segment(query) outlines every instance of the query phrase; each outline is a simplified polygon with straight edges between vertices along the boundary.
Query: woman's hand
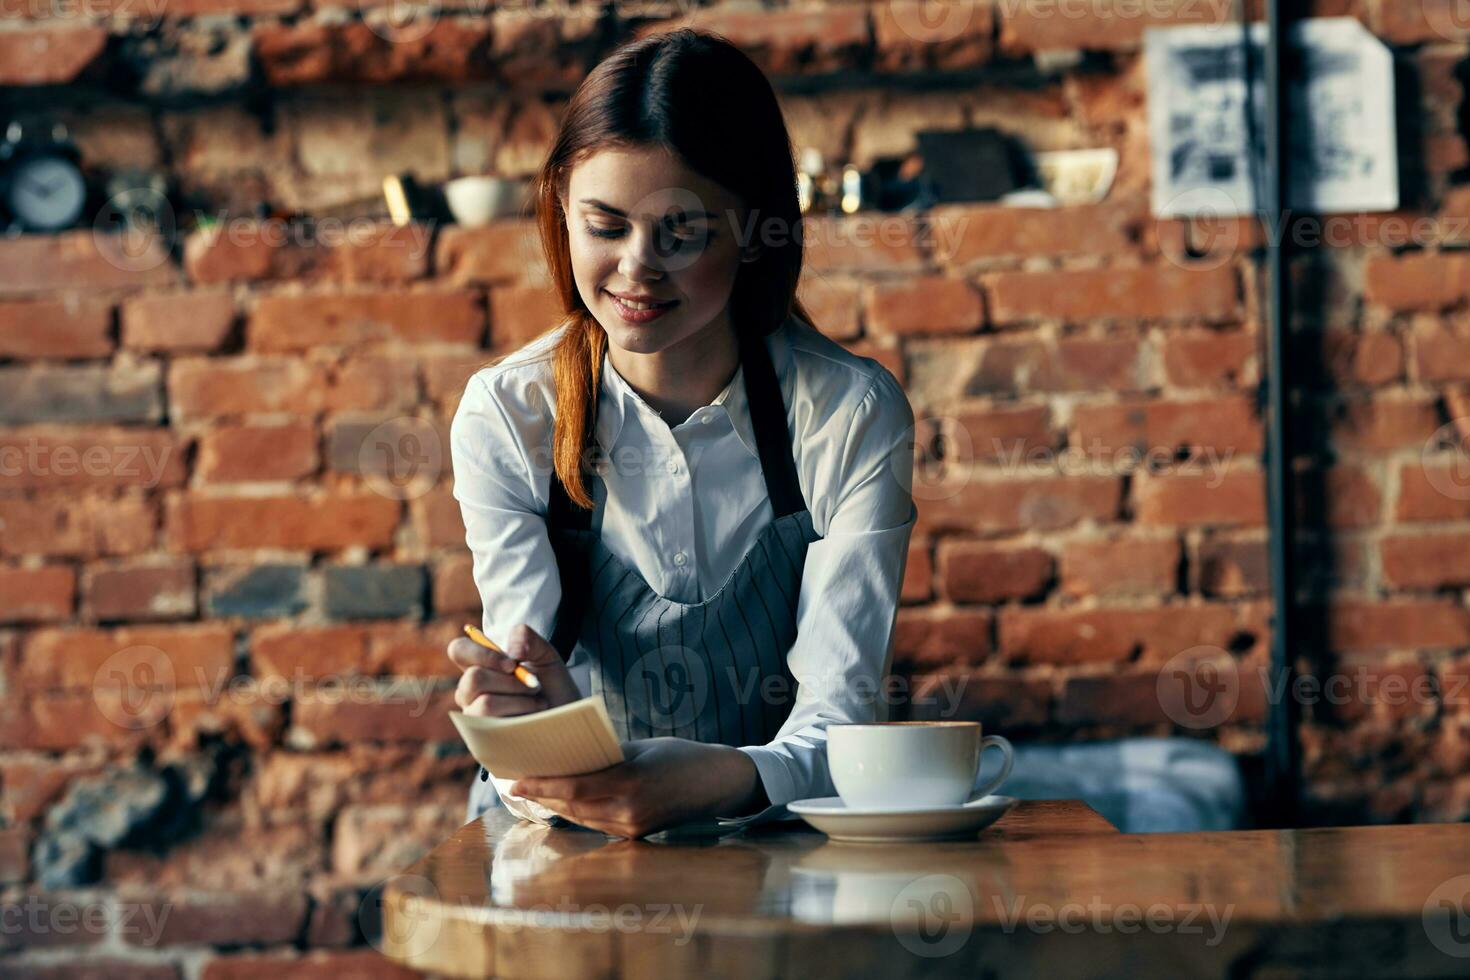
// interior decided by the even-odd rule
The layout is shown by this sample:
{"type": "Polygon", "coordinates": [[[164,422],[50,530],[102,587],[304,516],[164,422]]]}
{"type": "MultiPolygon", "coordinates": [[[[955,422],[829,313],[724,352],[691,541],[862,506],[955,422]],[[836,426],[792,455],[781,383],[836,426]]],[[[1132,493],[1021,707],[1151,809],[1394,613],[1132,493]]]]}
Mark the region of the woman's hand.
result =
{"type": "Polygon", "coordinates": [[[505,648],[507,656],[485,648],[465,637],[457,638],[449,643],[447,651],[449,657],[463,672],[455,692],[455,701],[466,714],[503,717],[529,713],[575,701],[580,695],[562,658],[552,645],[524,623],[512,630],[505,648]],[[541,684],[541,692],[532,691],[512,674],[518,662],[534,673],[541,684]]]}
{"type": "Polygon", "coordinates": [[[576,776],[521,778],[510,788],[513,794],[530,798],[578,824],[620,837],[639,838],[678,823],[710,817],[743,815],[764,804],[764,791],[754,764],[746,754],[729,746],[702,743],[680,738],[663,737],[623,743],[625,761],[599,771],[576,776]]]}

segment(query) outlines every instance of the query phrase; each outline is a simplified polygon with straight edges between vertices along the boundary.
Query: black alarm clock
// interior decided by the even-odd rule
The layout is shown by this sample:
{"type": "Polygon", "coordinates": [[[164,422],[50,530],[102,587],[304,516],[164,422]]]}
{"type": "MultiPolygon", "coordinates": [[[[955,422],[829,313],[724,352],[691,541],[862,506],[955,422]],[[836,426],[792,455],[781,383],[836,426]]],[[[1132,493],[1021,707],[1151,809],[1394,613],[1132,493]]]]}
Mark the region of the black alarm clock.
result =
{"type": "Polygon", "coordinates": [[[4,143],[0,143],[0,210],[11,225],[27,232],[55,232],[75,226],[84,212],[88,196],[88,185],[79,163],[81,153],[68,141],[64,127],[58,125],[44,138],[33,138],[23,131],[19,123],[13,122],[7,127],[4,143]]]}

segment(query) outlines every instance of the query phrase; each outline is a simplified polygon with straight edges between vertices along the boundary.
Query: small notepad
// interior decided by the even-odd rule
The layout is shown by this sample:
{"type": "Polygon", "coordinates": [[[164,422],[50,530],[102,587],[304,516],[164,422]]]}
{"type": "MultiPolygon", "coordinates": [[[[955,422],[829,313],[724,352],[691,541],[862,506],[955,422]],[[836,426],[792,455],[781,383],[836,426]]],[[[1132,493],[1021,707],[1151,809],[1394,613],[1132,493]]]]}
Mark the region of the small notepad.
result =
{"type": "Polygon", "coordinates": [[[525,715],[502,718],[469,715],[453,709],[448,713],[474,758],[496,778],[576,775],[599,770],[623,761],[623,754],[601,695],[593,695],[565,705],[525,715]]]}

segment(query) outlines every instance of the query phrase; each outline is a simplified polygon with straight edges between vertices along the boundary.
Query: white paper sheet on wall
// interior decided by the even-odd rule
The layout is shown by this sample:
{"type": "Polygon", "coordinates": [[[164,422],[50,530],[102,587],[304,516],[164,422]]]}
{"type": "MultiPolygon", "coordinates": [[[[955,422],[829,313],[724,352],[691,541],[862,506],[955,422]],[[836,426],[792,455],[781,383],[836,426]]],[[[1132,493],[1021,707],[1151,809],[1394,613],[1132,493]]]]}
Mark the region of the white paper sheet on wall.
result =
{"type": "Polygon", "coordinates": [[[451,719],[475,759],[496,778],[576,775],[599,770],[623,761],[623,754],[601,695],[593,695],[565,705],[530,714],[506,718],[474,716],[453,710],[449,712],[451,719]]]}

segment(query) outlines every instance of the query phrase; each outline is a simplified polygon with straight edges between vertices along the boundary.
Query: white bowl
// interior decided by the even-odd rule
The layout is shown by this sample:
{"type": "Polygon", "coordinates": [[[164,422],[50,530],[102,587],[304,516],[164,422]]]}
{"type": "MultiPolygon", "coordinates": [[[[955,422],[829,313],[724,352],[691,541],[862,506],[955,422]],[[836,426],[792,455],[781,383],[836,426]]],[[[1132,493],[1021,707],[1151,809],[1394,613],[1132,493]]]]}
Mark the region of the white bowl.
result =
{"type": "Polygon", "coordinates": [[[448,206],[457,223],[469,227],[480,226],[498,218],[519,214],[525,201],[527,186],[526,181],[490,176],[467,176],[448,181],[443,188],[448,206]]]}

